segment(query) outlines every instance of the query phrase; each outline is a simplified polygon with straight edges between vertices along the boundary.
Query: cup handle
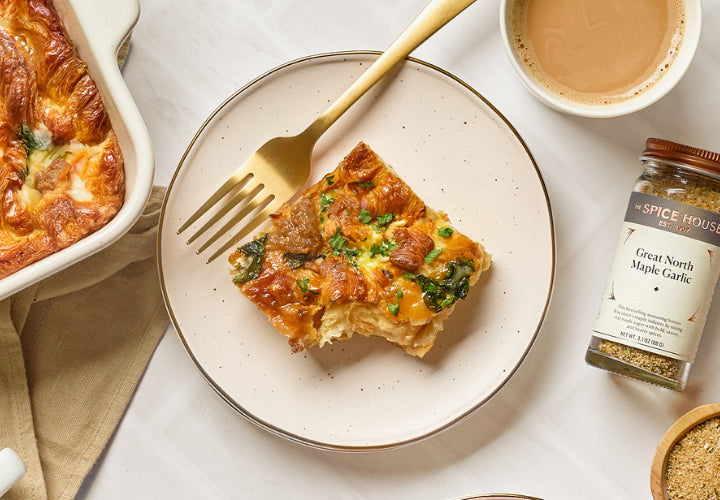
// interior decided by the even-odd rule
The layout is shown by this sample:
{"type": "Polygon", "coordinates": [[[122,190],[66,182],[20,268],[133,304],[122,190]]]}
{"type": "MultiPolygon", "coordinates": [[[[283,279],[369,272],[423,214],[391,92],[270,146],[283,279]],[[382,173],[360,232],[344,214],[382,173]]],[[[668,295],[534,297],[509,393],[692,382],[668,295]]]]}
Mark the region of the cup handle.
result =
{"type": "Polygon", "coordinates": [[[13,450],[9,448],[5,448],[0,451],[0,497],[6,493],[14,484],[22,478],[26,471],[26,467],[20,456],[13,450]]]}

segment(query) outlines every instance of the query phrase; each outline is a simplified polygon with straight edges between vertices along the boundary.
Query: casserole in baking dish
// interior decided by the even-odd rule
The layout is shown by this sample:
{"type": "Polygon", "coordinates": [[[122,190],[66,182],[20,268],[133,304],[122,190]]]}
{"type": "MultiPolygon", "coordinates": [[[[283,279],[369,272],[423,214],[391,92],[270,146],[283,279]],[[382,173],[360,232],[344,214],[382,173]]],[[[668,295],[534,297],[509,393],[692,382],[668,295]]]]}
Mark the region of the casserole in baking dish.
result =
{"type": "Polygon", "coordinates": [[[139,8],[136,2],[111,3],[85,0],[55,0],[57,17],[45,1],[27,2],[19,1],[5,3],[2,36],[5,69],[13,74],[3,76],[3,125],[4,141],[2,258],[0,264],[0,297],[5,297],[107,246],[127,231],[140,214],[152,186],[153,161],[147,131],[123,81],[117,63],[117,52],[138,16],[139,8]],[[68,37],[87,66],[76,58],[56,23],[59,16],[68,37]]]}

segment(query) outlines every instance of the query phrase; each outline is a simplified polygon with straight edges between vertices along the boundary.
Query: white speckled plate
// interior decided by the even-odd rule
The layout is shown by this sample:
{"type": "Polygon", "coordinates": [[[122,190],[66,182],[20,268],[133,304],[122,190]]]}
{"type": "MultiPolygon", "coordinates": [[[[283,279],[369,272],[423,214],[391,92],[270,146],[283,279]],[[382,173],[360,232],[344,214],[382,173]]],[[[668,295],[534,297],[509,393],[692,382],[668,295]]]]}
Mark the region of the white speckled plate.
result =
{"type": "Polygon", "coordinates": [[[493,255],[493,266],[456,308],[432,349],[421,361],[380,340],[357,337],[293,356],[284,337],[274,330],[264,316],[232,285],[226,258],[208,264],[176,232],[180,225],[254,149],[273,136],[295,134],[305,127],[354,81],[378,54],[357,52],[321,55],[290,62],[263,75],[232,96],[213,113],[188,148],[171,183],[164,206],[159,239],[159,262],[165,297],[174,325],[188,352],[211,386],[236,410],[260,426],[295,441],[322,448],[345,450],[379,449],[411,443],[434,434],[463,419],[494,395],[520,365],[537,335],[551,295],[555,257],[552,217],[543,181],[529,152],[511,125],[478,93],[442,70],[414,59],[405,61],[358,102],[320,140],[314,153],[312,183],[329,171],[362,139],[399,173],[429,206],[446,211],[458,229],[484,244],[493,255]]]}
{"type": "Polygon", "coordinates": [[[522,495],[508,494],[483,494],[481,495],[468,497],[464,497],[457,500],[542,500],[537,498],[522,495]]]}

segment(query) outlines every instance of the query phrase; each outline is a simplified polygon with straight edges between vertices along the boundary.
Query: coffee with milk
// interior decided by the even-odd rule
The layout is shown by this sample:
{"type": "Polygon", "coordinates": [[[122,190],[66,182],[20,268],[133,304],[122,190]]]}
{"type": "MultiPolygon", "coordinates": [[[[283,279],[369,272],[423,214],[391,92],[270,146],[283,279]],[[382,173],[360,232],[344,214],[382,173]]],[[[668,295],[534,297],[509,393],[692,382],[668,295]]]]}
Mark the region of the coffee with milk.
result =
{"type": "Polygon", "coordinates": [[[515,0],[512,7],[512,36],[520,58],[534,78],[550,91],[572,101],[593,105],[611,104],[624,101],[645,91],[660,79],[676,58],[685,32],[685,5],[683,0],[515,0]]]}

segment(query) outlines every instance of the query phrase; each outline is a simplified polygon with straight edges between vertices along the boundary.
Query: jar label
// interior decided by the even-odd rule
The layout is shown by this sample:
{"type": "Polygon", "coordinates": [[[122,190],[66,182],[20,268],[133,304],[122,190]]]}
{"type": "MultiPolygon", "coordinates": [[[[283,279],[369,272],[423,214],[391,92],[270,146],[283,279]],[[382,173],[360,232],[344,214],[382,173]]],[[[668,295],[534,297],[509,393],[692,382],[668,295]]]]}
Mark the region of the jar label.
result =
{"type": "Polygon", "coordinates": [[[632,192],[616,253],[602,299],[594,330],[595,336],[684,361],[693,361],[696,353],[720,269],[720,214],[675,201],[642,193],[632,192]]]}

